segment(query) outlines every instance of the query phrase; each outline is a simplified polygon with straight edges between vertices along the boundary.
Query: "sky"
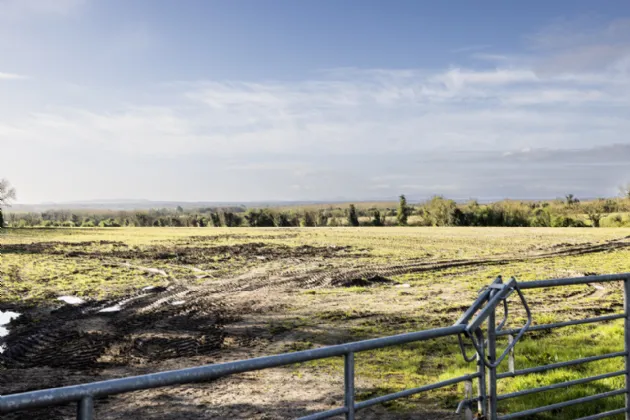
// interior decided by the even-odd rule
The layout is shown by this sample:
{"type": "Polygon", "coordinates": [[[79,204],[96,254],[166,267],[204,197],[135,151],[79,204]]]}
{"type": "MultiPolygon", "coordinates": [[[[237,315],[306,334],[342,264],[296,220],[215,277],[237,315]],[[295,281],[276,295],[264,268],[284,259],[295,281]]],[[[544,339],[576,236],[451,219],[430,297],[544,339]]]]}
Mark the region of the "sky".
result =
{"type": "Polygon", "coordinates": [[[19,204],[108,199],[141,199],[187,201],[364,200],[391,199],[402,193],[416,200],[439,194],[458,199],[553,198],[572,193],[579,197],[611,196],[630,179],[630,4],[627,0],[480,1],[387,0],[0,0],[0,178],[8,178],[17,190],[19,204]]]}

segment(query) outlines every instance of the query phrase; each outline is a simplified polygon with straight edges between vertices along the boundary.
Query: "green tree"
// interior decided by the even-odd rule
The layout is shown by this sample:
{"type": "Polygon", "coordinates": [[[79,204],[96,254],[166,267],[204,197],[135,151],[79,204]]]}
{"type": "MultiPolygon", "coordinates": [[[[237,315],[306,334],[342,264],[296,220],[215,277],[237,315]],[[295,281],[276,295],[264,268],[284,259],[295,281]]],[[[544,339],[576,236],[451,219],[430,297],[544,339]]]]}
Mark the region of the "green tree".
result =
{"type": "Polygon", "coordinates": [[[410,213],[410,210],[407,204],[407,201],[405,195],[400,195],[399,199],[399,203],[397,213],[397,219],[398,225],[402,226],[407,225],[409,213],[410,213]]]}
{"type": "Polygon", "coordinates": [[[600,227],[600,221],[604,213],[605,200],[599,199],[592,202],[587,203],[584,207],[584,209],[588,217],[591,222],[592,227],[600,227]]]}
{"type": "Polygon", "coordinates": [[[348,223],[352,226],[359,226],[359,222],[357,213],[356,208],[354,204],[350,204],[347,217],[348,223]]]}
{"type": "Polygon", "coordinates": [[[269,211],[265,209],[255,210],[257,209],[251,209],[244,215],[245,219],[250,227],[274,227],[274,218],[273,214],[269,211]]]}
{"type": "Polygon", "coordinates": [[[301,227],[312,227],[316,226],[316,218],[315,214],[311,211],[305,210],[302,214],[299,222],[301,227]]]}
{"type": "Polygon", "coordinates": [[[329,213],[325,210],[320,210],[317,214],[317,225],[320,226],[327,226],[328,224],[329,217],[329,213]]]}
{"type": "Polygon", "coordinates": [[[210,214],[210,218],[213,226],[216,227],[220,227],[222,226],[220,214],[216,212],[211,212],[210,214]]]}
{"type": "Polygon", "coordinates": [[[427,218],[433,226],[451,226],[457,224],[458,215],[456,211],[457,209],[457,205],[453,200],[447,199],[441,196],[435,196],[427,203],[426,203],[424,208],[427,218]]]}
{"type": "Polygon", "coordinates": [[[380,211],[376,208],[373,212],[372,217],[373,215],[372,224],[374,226],[384,226],[385,222],[385,214],[381,215],[380,211]]]}

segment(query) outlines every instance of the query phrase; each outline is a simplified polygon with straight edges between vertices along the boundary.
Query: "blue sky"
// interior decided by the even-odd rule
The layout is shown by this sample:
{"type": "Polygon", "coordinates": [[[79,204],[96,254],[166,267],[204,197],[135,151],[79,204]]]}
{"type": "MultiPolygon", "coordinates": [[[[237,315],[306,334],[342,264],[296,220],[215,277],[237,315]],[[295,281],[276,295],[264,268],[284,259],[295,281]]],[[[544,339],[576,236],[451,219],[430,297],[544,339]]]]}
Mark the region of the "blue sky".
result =
{"type": "Polygon", "coordinates": [[[0,0],[0,175],[13,181],[21,203],[109,198],[144,198],[160,200],[225,201],[361,199],[391,198],[403,192],[416,199],[442,193],[455,198],[554,197],[570,192],[580,196],[614,195],[619,185],[630,180],[630,15],[628,1],[324,1],[0,0]]]}

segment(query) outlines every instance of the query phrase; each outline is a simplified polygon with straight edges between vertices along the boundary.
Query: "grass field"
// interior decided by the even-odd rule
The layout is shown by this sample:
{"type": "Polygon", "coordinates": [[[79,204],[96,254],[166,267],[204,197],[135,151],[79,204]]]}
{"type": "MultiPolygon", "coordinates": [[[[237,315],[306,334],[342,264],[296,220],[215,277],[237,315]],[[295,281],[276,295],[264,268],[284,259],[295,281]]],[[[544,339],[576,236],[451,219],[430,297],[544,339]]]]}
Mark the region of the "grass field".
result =
{"type": "MultiPolygon", "coordinates": [[[[4,230],[0,235],[0,309],[17,311],[24,315],[11,324],[0,366],[0,394],[310,348],[452,324],[471,303],[479,290],[499,275],[517,277],[518,281],[630,271],[630,229],[488,228],[339,228],[249,229],[124,228],[118,229],[36,229],[4,230]],[[79,297],[86,302],[75,307],[57,300],[61,296],[79,297]]],[[[215,382],[118,396],[96,405],[100,418],[256,418],[265,419],[295,417],[341,405],[342,360],[328,359],[287,368],[240,375],[215,382]]],[[[455,339],[443,339],[357,354],[357,394],[359,400],[472,372],[476,366],[463,362],[455,339]]],[[[515,367],[519,369],[623,349],[621,323],[614,322],[530,334],[517,346],[515,367]]],[[[606,284],[569,287],[525,293],[538,324],[621,312],[623,298],[619,287],[606,284]]],[[[464,395],[458,386],[402,400],[361,413],[360,418],[402,418],[406,415],[446,419],[464,395]]],[[[621,369],[624,360],[611,359],[575,367],[500,381],[499,392],[504,393],[621,369]]],[[[506,401],[500,407],[507,413],[623,387],[623,376],[506,401]]],[[[571,419],[623,405],[622,396],[539,416],[534,418],[571,419]]],[[[62,418],[73,411],[72,406],[32,412],[31,417],[62,418]]],[[[510,323],[517,327],[525,315],[516,302],[511,306],[510,323]]]]}

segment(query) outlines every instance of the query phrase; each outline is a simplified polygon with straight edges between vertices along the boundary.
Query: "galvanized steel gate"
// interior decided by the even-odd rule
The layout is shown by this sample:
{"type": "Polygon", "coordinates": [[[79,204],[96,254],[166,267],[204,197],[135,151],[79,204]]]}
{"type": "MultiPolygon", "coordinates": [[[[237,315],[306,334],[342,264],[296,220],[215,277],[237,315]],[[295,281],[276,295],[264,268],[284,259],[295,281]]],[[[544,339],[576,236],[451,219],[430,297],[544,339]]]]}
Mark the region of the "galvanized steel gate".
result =
{"type": "Polygon", "coordinates": [[[353,420],[357,411],[370,406],[463,382],[468,395],[456,409],[465,416],[471,418],[474,404],[482,417],[491,420],[504,420],[528,417],[535,414],[624,394],[626,394],[625,407],[585,417],[577,420],[595,420],[625,413],[626,420],[630,420],[630,365],[628,353],[630,349],[630,273],[525,282],[519,283],[513,278],[504,283],[500,277],[480,293],[476,301],[453,326],[297,352],[240,361],[165,372],[10,395],[0,397],[0,414],[29,408],[76,402],[77,406],[77,419],[94,419],[94,399],[104,396],[166,386],[211,380],[229,375],[338,356],[344,356],[345,399],[343,407],[306,416],[302,420],[324,419],[344,414],[347,420],[353,420]],[[354,353],[447,336],[458,336],[463,357],[466,361],[478,363],[476,372],[436,383],[359,402],[355,401],[354,380],[354,353]],[[624,351],[605,354],[515,371],[511,354],[520,339],[529,331],[546,330],[568,326],[616,320],[624,318],[624,351]],[[532,315],[522,290],[586,284],[598,282],[623,282],[624,300],[624,311],[620,314],[541,325],[532,325],[532,315]],[[625,357],[625,368],[619,371],[501,395],[497,395],[497,380],[535,373],[606,359],[625,357]],[[625,388],[514,413],[499,415],[498,403],[507,399],[586,383],[618,376],[625,376],[625,388]],[[508,316],[508,298],[515,291],[527,313],[524,325],[517,329],[504,329],[508,316]],[[508,346],[497,356],[497,337],[508,336],[508,346]],[[497,374],[497,368],[507,357],[510,370],[497,374]],[[504,319],[496,325],[497,307],[503,306],[504,319]],[[473,355],[467,355],[465,342],[470,342],[474,351],[473,355]],[[477,383],[478,396],[471,396],[473,382],[477,383]]]}

